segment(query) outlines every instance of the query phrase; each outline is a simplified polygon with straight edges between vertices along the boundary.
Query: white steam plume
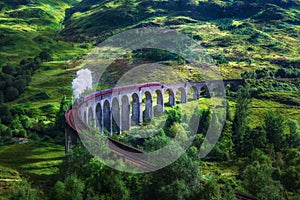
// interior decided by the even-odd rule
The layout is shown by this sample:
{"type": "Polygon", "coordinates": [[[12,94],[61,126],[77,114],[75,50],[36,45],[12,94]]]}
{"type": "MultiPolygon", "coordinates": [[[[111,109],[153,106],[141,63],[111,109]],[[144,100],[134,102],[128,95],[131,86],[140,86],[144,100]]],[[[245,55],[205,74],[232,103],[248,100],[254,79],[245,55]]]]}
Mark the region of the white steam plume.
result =
{"type": "Polygon", "coordinates": [[[88,89],[92,89],[92,75],[90,70],[88,69],[82,69],[78,71],[77,72],[77,77],[73,80],[72,85],[74,96],[75,98],[79,98],[79,97],[84,91],[88,89]]]}

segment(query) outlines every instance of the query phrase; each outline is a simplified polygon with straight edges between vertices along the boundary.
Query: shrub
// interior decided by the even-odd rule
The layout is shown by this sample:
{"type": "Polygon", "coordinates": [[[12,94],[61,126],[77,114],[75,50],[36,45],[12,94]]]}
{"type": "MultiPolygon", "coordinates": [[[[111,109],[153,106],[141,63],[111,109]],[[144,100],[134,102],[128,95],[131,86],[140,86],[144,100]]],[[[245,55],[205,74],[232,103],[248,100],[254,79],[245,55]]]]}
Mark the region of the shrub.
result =
{"type": "Polygon", "coordinates": [[[14,67],[10,65],[6,65],[2,67],[2,71],[3,73],[13,75],[15,72],[15,67],[14,67]]]}
{"type": "Polygon", "coordinates": [[[39,138],[38,134],[34,133],[30,133],[29,135],[28,133],[28,137],[30,140],[39,141],[40,140],[40,136],[39,138]]]}
{"type": "Polygon", "coordinates": [[[44,142],[54,143],[54,141],[50,136],[46,135],[42,138],[43,143],[44,142]]]}
{"type": "Polygon", "coordinates": [[[24,178],[21,182],[17,182],[13,187],[13,189],[10,193],[9,198],[9,200],[18,200],[22,199],[27,200],[34,200],[39,199],[38,197],[39,191],[35,189],[32,188],[30,183],[25,179],[24,178]]]}
{"type": "Polygon", "coordinates": [[[38,56],[39,59],[40,57],[41,61],[45,61],[48,62],[53,60],[50,54],[47,50],[43,50],[38,56]]]}
{"type": "Polygon", "coordinates": [[[1,105],[4,101],[4,95],[2,91],[0,91],[0,103],[1,105]]]}
{"type": "Polygon", "coordinates": [[[211,56],[216,60],[217,65],[218,64],[227,64],[228,62],[228,60],[227,60],[225,55],[222,53],[219,54],[211,56]]]}
{"type": "Polygon", "coordinates": [[[275,74],[276,77],[287,78],[295,78],[299,77],[300,73],[300,69],[295,68],[291,67],[289,68],[282,68],[278,69],[276,73],[275,74]]]}
{"type": "Polygon", "coordinates": [[[10,122],[11,122],[13,118],[12,119],[12,115],[9,109],[6,105],[0,105],[0,118],[2,123],[8,125],[6,124],[10,124],[10,122]]]}
{"type": "Polygon", "coordinates": [[[35,101],[42,100],[46,100],[50,98],[51,97],[48,93],[44,92],[40,92],[40,93],[33,95],[35,96],[30,97],[30,100],[35,101]]]}
{"type": "Polygon", "coordinates": [[[19,132],[19,136],[22,137],[27,137],[27,133],[26,130],[22,129],[20,129],[19,132]]]}
{"type": "Polygon", "coordinates": [[[5,96],[8,101],[11,101],[16,99],[19,95],[19,91],[14,87],[8,87],[5,91],[5,96]]]}

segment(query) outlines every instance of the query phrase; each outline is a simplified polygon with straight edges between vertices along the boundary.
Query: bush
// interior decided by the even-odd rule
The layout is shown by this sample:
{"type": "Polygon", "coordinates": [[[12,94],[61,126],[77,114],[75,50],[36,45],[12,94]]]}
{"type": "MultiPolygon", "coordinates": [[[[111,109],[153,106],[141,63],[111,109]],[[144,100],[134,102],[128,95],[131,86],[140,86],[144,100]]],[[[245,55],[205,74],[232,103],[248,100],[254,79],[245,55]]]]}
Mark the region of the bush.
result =
{"type": "Polygon", "coordinates": [[[12,136],[12,132],[10,128],[0,123],[0,141],[4,141],[11,138],[12,136]]]}
{"type": "Polygon", "coordinates": [[[44,92],[40,92],[40,93],[33,95],[35,96],[30,97],[31,102],[32,101],[45,100],[46,100],[50,98],[51,97],[48,93],[44,92]]]}
{"type": "Polygon", "coordinates": [[[300,167],[297,167],[291,166],[285,170],[282,175],[281,181],[287,190],[288,189],[290,191],[297,192],[297,190],[300,190],[300,167]]]}
{"type": "Polygon", "coordinates": [[[221,54],[213,55],[212,56],[216,61],[217,64],[227,64],[228,62],[228,60],[227,60],[225,55],[223,53],[219,53],[221,54]]]}
{"type": "Polygon", "coordinates": [[[8,65],[2,67],[2,71],[3,73],[13,75],[15,72],[15,67],[8,65]]]}
{"type": "Polygon", "coordinates": [[[2,91],[0,91],[0,103],[1,105],[4,101],[4,95],[2,91]]]}
{"type": "Polygon", "coordinates": [[[38,197],[39,191],[35,189],[31,188],[31,184],[25,179],[24,178],[21,182],[17,182],[13,187],[13,191],[12,189],[9,196],[9,200],[21,200],[19,199],[28,200],[35,200],[39,199],[38,197]]]}
{"type": "Polygon", "coordinates": [[[298,78],[300,74],[300,69],[292,67],[288,68],[282,68],[278,69],[276,73],[275,74],[276,77],[285,78],[298,78]]]}
{"type": "Polygon", "coordinates": [[[74,175],[69,175],[71,176],[67,176],[64,182],[59,181],[55,184],[54,188],[53,195],[57,200],[67,200],[65,199],[79,200],[83,199],[83,195],[82,194],[84,190],[85,186],[83,182],[74,175]]]}
{"type": "Polygon", "coordinates": [[[46,135],[42,138],[43,143],[44,142],[54,143],[54,141],[50,136],[46,135]]]}
{"type": "Polygon", "coordinates": [[[19,131],[19,136],[22,137],[27,137],[27,133],[26,130],[22,129],[20,130],[19,131]]]}
{"type": "Polygon", "coordinates": [[[30,140],[39,141],[40,141],[40,136],[39,138],[38,134],[34,133],[30,133],[29,135],[28,133],[28,137],[30,140]]]}
{"type": "Polygon", "coordinates": [[[249,46],[247,49],[247,51],[254,51],[256,49],[252,46],[249,46]]]}
{"type": "Polygon", "coordinates": [[[265,68],[260,70],[255,70],[247,71],[241,74],[241,76],[245,79],[263,79],[270,78],[274,77],[274,72],[268,69],[265,68]]]}
{"type": "Polygon", "coordinates": [[[2,123],[8,125],[6,124],[10,124],[10,122],[11,122],[13,118],[12,119],[12,115],[9,109],[6,105],[0,105],[0,118],[2,123]]]}
{"type": "Polygon", "coordinates": [[[25,79],[19,79],[14,82],[14,86],[15,86],[19,93],[19,94],[23,93],[27,85],[27,80],[25,79]]]}
{"type": "Polygon", "coordinates": [[[8,101],[12,101],[16,99],[19,95],[19,91],[14,87],[8,87],[5,91],[5,96],[8,101]]]}
{"type": "Polygon", "coordinates": [[[64,138],[63,133],[60,133],[59,135],[54,138],[54,142],[57,144],[59,144],[64,145],[65,137],[64,138]]]}
{"type": "Polygon", "coordinates": [[[45,61],[48,62],[53,60],[50,54],[47,50],[43,50],[38,56],[39,59],[40,57],[41,61],[45,61]]]}
{"type": "Polygon", "coordinates": [[[246,22],[242,24],[237,26],[233,26],[232,25],[231,30],[233,34],[245,35],[249,35],[253,34],[253,33],[255,29],[254,25],[250,23],[249,23],[246,22]]]}

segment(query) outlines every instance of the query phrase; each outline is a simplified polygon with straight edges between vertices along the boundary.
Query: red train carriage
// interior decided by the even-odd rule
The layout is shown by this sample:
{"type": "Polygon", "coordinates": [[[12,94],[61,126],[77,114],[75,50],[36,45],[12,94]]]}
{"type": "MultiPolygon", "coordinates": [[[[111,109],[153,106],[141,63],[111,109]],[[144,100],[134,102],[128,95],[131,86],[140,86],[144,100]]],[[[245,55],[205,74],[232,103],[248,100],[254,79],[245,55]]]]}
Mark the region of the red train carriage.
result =
{"type": "Polygon", "coordinates": [[[84,102],[87,102],[97,97],[113,93],[118,93],[124,91],[139,89],[149,87],[157,86],[161,86],[161,83],[159,82],[149,82],[151,83],[137,84],[128,86],[118,87],[111,89],[107,89],[95,92],[91,94],[84,97],[84,102]]]}

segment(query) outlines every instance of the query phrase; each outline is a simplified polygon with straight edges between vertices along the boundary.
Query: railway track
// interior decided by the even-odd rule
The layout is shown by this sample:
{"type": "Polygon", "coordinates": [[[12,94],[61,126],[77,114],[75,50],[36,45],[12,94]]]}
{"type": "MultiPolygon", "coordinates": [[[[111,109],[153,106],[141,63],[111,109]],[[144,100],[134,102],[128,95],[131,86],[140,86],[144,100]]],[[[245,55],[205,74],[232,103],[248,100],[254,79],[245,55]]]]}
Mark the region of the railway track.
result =
{"type": "Polygon", "coordinates": [[[235,192],[236,198],[242,200],[261,200],[259,198],[249,195],[243,194],[239,192],[235,192]]]}
{"type": "MultiPolygon", "coordinates": [[[[141,150],[137,148],[127,145],[116,140],[110,137],[107,137],[107,141],[109,149],[119,157],[123,159],[125,162],[129,162],[139,167],[148,169],[155,168],[153,164],[147,161],[147,155],[141,150]]],[[[82,122],[80,118],[76,115],[71,114],[73,113],[72,109],[69,109],[66,113],[65,115],[67,122],[73,130],[77,132],[78,131],[87,130],[87,127],[84,122],[82,122]],[[75,120],[77,122],[75,126],[75,120]],[[74,120],[74,117],[77,118],[74,120]]],[[[96,138],[90,137],[86,135],[85,137],[89,137],[92,141],[96,138]]]]}

